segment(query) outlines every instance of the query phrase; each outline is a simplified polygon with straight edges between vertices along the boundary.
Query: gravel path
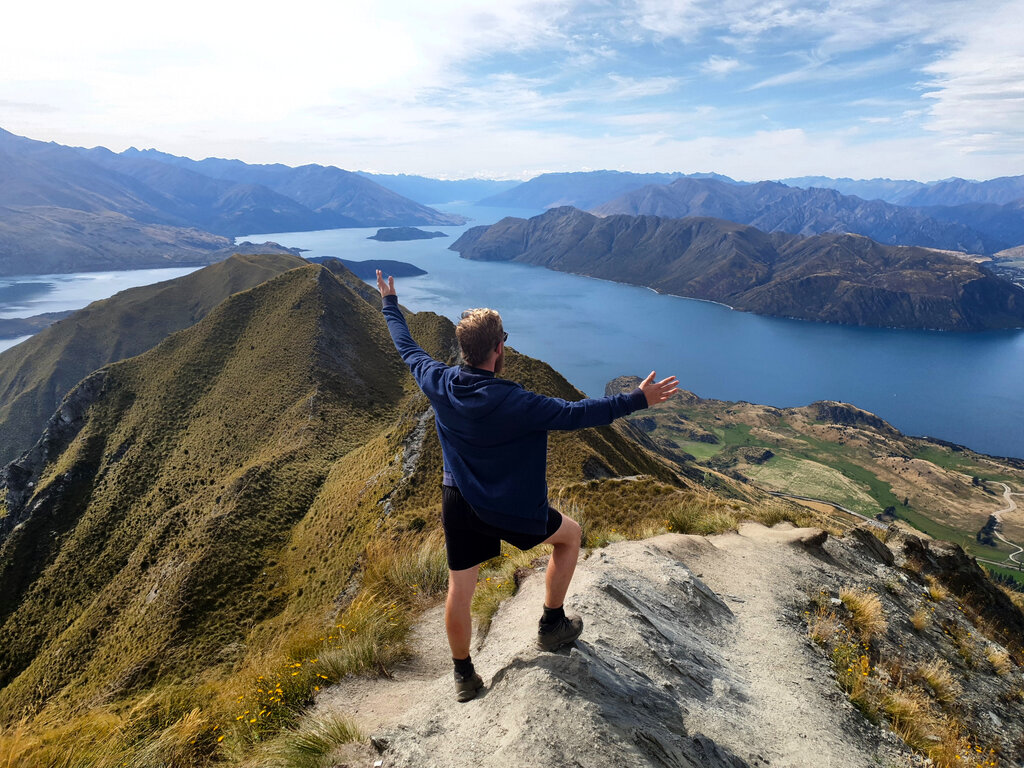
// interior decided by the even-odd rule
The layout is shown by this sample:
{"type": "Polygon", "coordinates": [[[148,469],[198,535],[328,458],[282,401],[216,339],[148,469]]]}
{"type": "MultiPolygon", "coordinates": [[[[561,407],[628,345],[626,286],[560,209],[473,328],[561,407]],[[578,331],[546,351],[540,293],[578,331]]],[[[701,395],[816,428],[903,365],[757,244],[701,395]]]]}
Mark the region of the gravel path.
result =
{"type": "Polygon", "coordinates": [[[553,654],[538,651],[532,646],[543,595],[543,577],[531,575],[497,613],[488,636],[475,648],[472,657],[487,686],[476,701],[456,704],[440,606],[425,614],[413,637],[417,651],[410,663],[393,671],[393,679],[355,679],[331,688],[317,705],[346,711],[384,749],[379,756],[362,753],[345,761],[348,766],[415,766],[419,768],[582,766],[588,768],[667,767],[818,766],[856,768],[894,762],[898,754],[869,728],[836,688],[826,661],[809,644],[800,619],[808,588],[839,568],[826,549],[845,546],[816,530],[744,524],[739,532],[705,538],[670,534],[644,541],[615,543],[580,562],[568,602],[587,622],[583,637],[573,649],[553,654]]]}

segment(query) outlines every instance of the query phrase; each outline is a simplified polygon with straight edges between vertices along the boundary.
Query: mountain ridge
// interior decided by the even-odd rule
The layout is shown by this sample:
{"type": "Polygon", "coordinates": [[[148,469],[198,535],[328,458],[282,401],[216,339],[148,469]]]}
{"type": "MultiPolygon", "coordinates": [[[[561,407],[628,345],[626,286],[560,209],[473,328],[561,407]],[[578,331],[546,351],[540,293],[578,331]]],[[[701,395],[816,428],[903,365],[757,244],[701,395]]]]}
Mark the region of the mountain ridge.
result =
{"type": "Polygon", "coordinates": [[[669,218],[708,216],[753,226],[764,231],[780,231],[801,235],[850,232],[863,235],[888,245],[914,245],[939,249],[991,254],[1024,239],[1024,217],[1015,213],[1010,220],[1000,219],[995,229],[984,219],[969,213],[975,209],[943,209],[943,218],[932,216],[928,210],[894,205],[880,201],[867,201],[828,189],[812,188],[804,190],[773,182],[760,182],[748,185],[727,184],[713,179],[679,179],[667,185],[649,185],[593,208],[597,215],[653,215],[669,218]]]}
{"type": "Polygon", "coordinates": [[[922,248],[881,245],[863,236],[827,234],[803,238],[779,232],[766,233],[752,227],[711,218],[668,219],[651,216],[610,215],[603,218],[565,206],[526,220],[509,217],[491,226],[470,228],[450,247],[466,259],[509,260],[649,287],[680,296],[718,301],[733,308],[784,317],[872,326],[970,330],[1024,326],[1024,290],[956,256],[922,248]]]}

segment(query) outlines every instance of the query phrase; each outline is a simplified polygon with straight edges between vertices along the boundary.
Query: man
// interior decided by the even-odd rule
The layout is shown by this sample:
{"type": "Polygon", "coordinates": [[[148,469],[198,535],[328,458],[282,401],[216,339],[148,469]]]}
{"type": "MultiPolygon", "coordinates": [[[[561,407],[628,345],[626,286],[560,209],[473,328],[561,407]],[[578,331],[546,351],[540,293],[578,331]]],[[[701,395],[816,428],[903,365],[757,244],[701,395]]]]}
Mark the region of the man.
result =
{"type": "Polygon", "coordinates": [[[553,509],[548,503],[546,479],[547,432],[610,424],[614,419],[664,401],[678,389],[674,376],[655,383],[653,371],[632,393],[571,402],[532,393],[512,381],[496,377],[503,367],[506,336],[498,312],[488,309],[466,310],[455,330],[464,365],[451,367],[433,359],[413,341],[399,306],[392,276],[386,282],[378,269],[377,283],[382,299],[382,308],[395,346],[434,409],[444,465],[442,515],[449,569],[449,586],[444,617],[455,670],[456,695],[460,703],[474,698],[483,684],[470,659],[471,604],[480,564],[499,555],[502,539],[523,551],[545,542],[554,547],[546,571],[544,612],[538,627],[537,646],[551,652],[576,641],[582,631],[582,619],[564,614],[563,602],[576,565],[581,539],[579,523],[553,509]]]}

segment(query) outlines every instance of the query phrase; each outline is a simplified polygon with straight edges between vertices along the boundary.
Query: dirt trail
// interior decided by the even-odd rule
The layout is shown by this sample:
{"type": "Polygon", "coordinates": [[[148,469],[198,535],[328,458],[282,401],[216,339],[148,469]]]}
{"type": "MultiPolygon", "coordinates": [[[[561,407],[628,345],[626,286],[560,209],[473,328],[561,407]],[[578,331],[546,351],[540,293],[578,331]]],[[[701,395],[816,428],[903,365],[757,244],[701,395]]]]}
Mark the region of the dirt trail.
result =
{"type": "Polygon", "coordinates": [[[330,689],[317,705],[344,711],[386,748],[379,756],[366,754],[346,761],[347,766],[464,766],[582,766],[604,768],[631,766],[822,766],[850,768],[895,762],[900,752],[865,725],[834,684],[827,662],[809,644],[800,618],[808,589],[842,570],[827,549],[847,545],[830,539],[822,549],[818,530],[744,524],[739,532],[705,538],[671,534],[644,541],[615,543],[580,562],[568,603],[586,622],[584,636],[574,649],[554,654],[538,652],[532,645],[544,589],[540,575],[528,577],[517,595],[503,603],[486,638],[472,653],[487,687],[473,703],[456,704],[440,606],[426,613],[415,632],[416,656],[390,680],[353,679],[330,689]]]}
{"type": "MultiPolygon", "coordinates": [[[[1013,512],[1017,509],[1017,504],[1012,498],[1013,495],[1024,495],[1023,493],[1012,492],[1010,488],[1006,483],[998,482],[1004,489],[1004,496],[1007,506],[993,514],[998,523],[1002,521],[1002,515],[1013,512]]],[[[1024,547],[1007,539],[996,529],[995,536],[1008,545],[1016,547],[1016,551],[1007,556],[1009,560],[1019,565],[1022,563],[1018,558],[1024,551],[1024,547]]]]}

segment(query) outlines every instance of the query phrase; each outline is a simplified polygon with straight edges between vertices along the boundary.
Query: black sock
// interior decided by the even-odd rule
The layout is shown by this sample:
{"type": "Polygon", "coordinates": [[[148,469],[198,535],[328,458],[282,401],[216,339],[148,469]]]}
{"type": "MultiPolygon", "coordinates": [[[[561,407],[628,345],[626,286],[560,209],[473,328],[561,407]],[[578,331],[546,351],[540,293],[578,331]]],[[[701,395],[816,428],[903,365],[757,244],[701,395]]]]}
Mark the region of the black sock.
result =
{"type": "Polygon", "coordinates": [[[470,655],[464,659],[455,659],[453,656],[453,661],[455,668],[455,673],[465,678],[471,677],[475,671],[470,655]]]}
{"type": "Polygon", "coordinates": [[[549,608],[544,605],[544,613],[541,621],[545,624],[555,624],[565,617],[564,608],[561,606],[557,608],[549,608]]]}

